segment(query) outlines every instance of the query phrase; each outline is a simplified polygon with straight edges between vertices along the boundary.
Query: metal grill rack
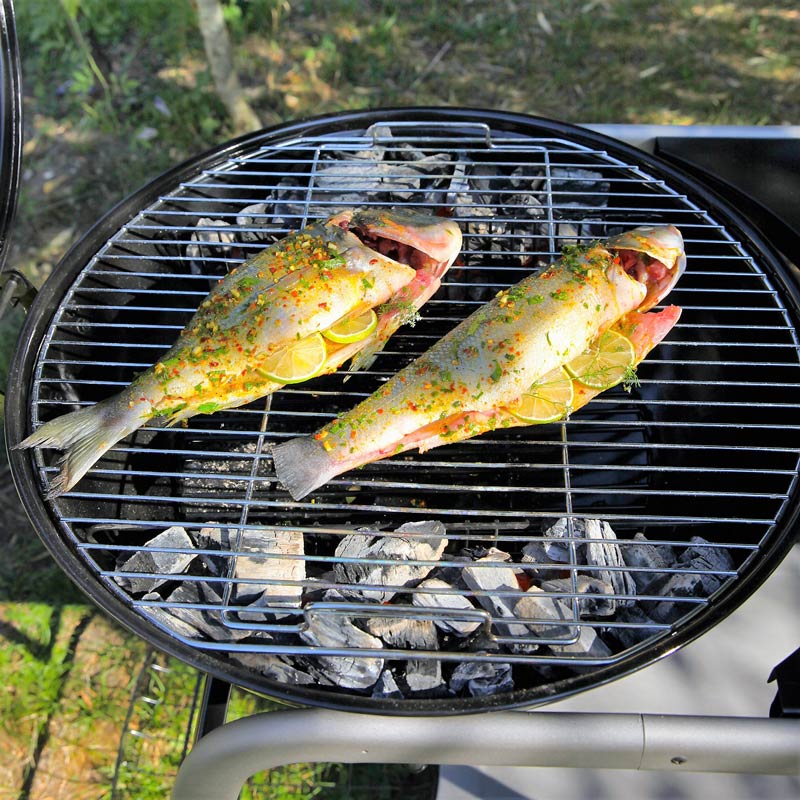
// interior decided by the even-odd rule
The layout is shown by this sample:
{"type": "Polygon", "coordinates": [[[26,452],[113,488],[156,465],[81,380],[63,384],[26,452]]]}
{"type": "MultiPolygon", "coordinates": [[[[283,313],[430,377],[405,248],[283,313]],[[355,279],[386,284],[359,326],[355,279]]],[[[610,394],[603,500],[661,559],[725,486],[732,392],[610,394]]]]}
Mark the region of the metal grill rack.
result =
{"type": "MultiPolygon", "coordinates": [[[[396,119],[360,130],[306,133],[253,143],[243,152],[217,159],[159,196],[109,237],[75,277],[48,324],[32,379],[32,425],[113,394],[167,349],[220,274],[283,235],[348,205],[403,205],[453,216],[465,234],[462,255],[415,326],[400,329],[368,372],[327,376],[284,390],[246,408],[193,418],[183,429],[144,428],[113,449],[76,488],[49,506],[65,542],[105,591],[181,648],[181,656],[243,684],[278,692],[293,681],[269,659],[314,666],[321,659],[425,661],[511,664],[517,681],[507,697],[489,703],[542,700],[641,665],[674,643],[676,630],[689,637],[737,596],[787,523],[800,452],[797,335],[772,258],[713,205],[652,165],[586,142],[460,121],[396,119]],[[617,386],[562,423],[500,431],[422,455],[403,455],[343,476],[296,503],[275,482],[269,446],[315,429],[362,399],[497,292],[555,259],[565,243],[598,239],[639,224],[676,224],[687,242],[688,270],[668,301],[683,307],[682,321],[639,369],[640,386],[629,393],[617,386]],[[336,565],[392,567],[395,555],[337,556],[343,537],[409,538],[395,532],[405,522],[438,521],[444,526],[445,551],[436,557],[410,556],[413,563],[443,572],[463,570],[465,547],[486,571],[512,569],[525,577],[524,548],[553,546],[552,524],[563,518],[563,559],[543,568],[568,582],[544,591],[571,612],[558,620],[522,616],[510,625],[504,608],[526,594],[524,584],[433,589],[428,594],[466,599],[458,613],[412,601],[422,590],[406,583],[368,583],[332,577],[336,565]],[[370,619],[473,622],[480,633],[468,646],[450,639],[431,645],[357,646],[299,639],[316,617],[363,627],[370,619]],[[704,593],[612,590],[608,601],[677,604],[662,620],[583,615],[578,579],[604,573],[663,579],[693,576],[708,583],[704,593]],[[305,540],[303,551],[278,555],[248,549],[249,536],[277,529],[305,540]],[[304,602],[243,604],[248,587],[278,587],[304,602]],[[290,577],[241,577],[237,564],[287,562],[290,577]],[[174,573],[128,561],[141,552],[193,564],[174,573]],[[641,531],[660,560],[660,567],[627,563],[641,531]],[[132,591],[149,583],[194,587],[193,599],[171,600],[160,592],[132,591]],[[607,523],[617,536],[613,543],[575,530],[587,517],[607,523]],[[589,629],[613,642],[598,654],[576,647],[589,629]],[[189,535],[191,546],[149,542],[176,525],[189,535]],[[617,563],[586,563],[586,547],[615,548],[617,563]],[[703,537],[701,560],[681,559],[697,534],[703,537]],[[377,605],[363,591],[400,593],[391,604],[377,605]],[[338,601],[320,599],[325,588],[345,593],[338,601]]],[[[322,684],[290,686],[290,694],[324,703],[348,690],[322,684]]],[[[43,452],[36,461],[44,487],[55,470],[53,453],[43,452]]],[[[397,702],[378,697],[376,709],[397,702]]]]}

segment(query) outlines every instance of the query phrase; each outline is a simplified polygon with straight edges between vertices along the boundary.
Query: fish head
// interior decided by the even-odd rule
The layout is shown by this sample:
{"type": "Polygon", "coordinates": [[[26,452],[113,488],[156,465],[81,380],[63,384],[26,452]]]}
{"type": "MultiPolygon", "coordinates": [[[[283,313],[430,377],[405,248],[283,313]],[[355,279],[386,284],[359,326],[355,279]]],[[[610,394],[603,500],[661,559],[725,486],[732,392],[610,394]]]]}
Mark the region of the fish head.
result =
{"type": "MultiPolygon", "coordinates": [[[[453,263],[461,249],[462,235],[459,227],[454,221],[433,215],[400,208],[362,208],[344,211],[330,218],[326,224],[339,227],[358,240],[366,257],[374,258],[376,253],[393,261],[411,266],[418,272],[428,273],[432,278],[441,278],[453,263]]],[[[351,247],[356,245],[351,241],[351,247]]]]}
{"type": "Polygon", "coordinates": [[[672,289],[686,268],[686,258],[682,235],[674,225],[666,226],[642,226],[611,237],[603,243],[604,247],[618,256],[621,267],[625,274],[639,283],[645,288],[644,297],[637,310],[643,312],[649,310],[662,300],[672,289]]]}

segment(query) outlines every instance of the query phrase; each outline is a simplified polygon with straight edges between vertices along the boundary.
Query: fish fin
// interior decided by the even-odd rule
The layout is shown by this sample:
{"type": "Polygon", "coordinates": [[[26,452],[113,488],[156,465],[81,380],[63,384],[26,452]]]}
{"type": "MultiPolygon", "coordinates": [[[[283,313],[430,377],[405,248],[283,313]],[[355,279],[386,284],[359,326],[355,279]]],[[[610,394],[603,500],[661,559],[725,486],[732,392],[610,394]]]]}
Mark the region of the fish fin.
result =
{"type": "Polygon", "coordinates": [[[120,414],[118,409],[121,404],[119,395],[86,408],[65,414],[44,424],[12,449],[25,449],[34,447],[53,448],[66,451],[58,460],[59,472],[51,481],[46,495],[47,499],[53,499],[72,488],[96,462],[112,446],[141,425],[142,420],[131,414],[120,414]]]}
{"type": "Polygon", "coordinates": [[[305,436],[291,439],[272,448],[272,455],[277,478],[295,500],[299,500],[342,471],[331,456],[317,440],[312,437],[305,436]]]}
{"type": "Polygon", "coordinates": [[[385,346],[387,339],[380,341],[376,341],[368,345],[352,357],[348,368],[349,373],[369,369],[385,346]]]}

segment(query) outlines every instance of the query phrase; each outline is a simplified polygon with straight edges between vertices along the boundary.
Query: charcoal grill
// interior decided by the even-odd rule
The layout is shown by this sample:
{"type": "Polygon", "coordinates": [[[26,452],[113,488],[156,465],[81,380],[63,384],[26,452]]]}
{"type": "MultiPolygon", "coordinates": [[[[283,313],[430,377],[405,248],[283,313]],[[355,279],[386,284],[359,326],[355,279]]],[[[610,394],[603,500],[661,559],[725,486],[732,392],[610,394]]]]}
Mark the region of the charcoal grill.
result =
{"type": "MultiPolygon", "coordinates": [[[[11,465],[20,495],[43,539],[74,580],[116,618],[158,647],[220,678],[288,700],[333,708],[398,714],[447,713],[537,704],[588,688],[650,663],[702,633],[749,595],[773,569],[794,540],[800,443],[796,280],[784,261],[745,219],[691,179],[648,155],[598,134],[548,120],[481,110],[405,109],[344,114],[292,124],[237,140],[173,170],[110,211],[64,258],[31,307],[9,381],[7,436],[11,443],[55,415],[95,402],[127,384],[169,346],[217,278],[233,265],[283,235],[346,205],[396,205],[453,215],[465,233],[461,260],[415,326],[399,330],[371,369],[348,378],[339,373],[284,390],[246,408],[193,418],[183,429],[144,428],[109,452],[73,490],[55,500],[45,500],[57,453],[11,451],[11,465]],[[499,432],[423,455],[400,456],[341,477],[296,503],[275,481],[269,446],[314,429],[363,398],[495,293],[555,258],[565,243],[598,238],[638,224],[675,223],[685,235],[689,267],[668,301],[684,307],[684,317],[665,343],[640,367],[640,387],[629,393],[617,387],[562,423],[499,432]],[[525,594],[525,586],[443,588],[432,594],[466,597],[469,608],[455,614],[480,629],[472,639],[359,646],[300,636],[315,620],[360,628],[376,618],[440,622],[451,613],[415,600],[419,579],[391,585],[393,602],[376,606],[368,585],[330,570],[365,561],[335,551],[342,539],[360,529],[391,538],[404,523],[429,521],[443,524],[444,553],[419,566],[458,572],[465,551],[482,558],[480,570],[505,570],[507,554],[520,574],[524,547],[551,543],[545,533],[556,519],[565,520],[565,555],[552,574],[569,580],[550,592],[570,613],[550,626],[508,625],[506,608],[525,594]],[[586,565],[574,523],[589,517],[610,524],[623,560],[642,532],[656,552],[682,552],[700,535],[709,560],[609,569],[709,580],[705,592],[614,590],[612,601],[674,602],[668,617],[584,617],[579,612],[578,575],[598,575],[600,566],[586,565]],[[332,659],[398,667],[432,662],[447,675],[461,663],[507,665],[514,679],[493,693],[393,690],[377,693],[372,685],[332,685],[330,671],[318,668],[332,659]],[[287,555],[253,552],[252,538],[269,531],[287,532],[304,544],[287,555]],[[238,564],[288,563],[288,577],[246,573],[238,564]],[[586,632],[602,634],[612,647],[582,651],[577,645],[586,632]],[[151,540],[169,528],[185,531],[183,538],[151,540]]],[[[372,564],[390,567],[393,559],[372,552],[372,564]]]]}
{"type": "MultiPolygon", "coordinates": [[[[296,703],[378,713],[344,744],[346,755],[368,736],[404,740],[417,721],[415,752],[422,761],[431,735],[459,739],[448,761],[470,748],[445,721],[427,716],[541,704],[607,682],[650,663],[700,635],[750,595],[777,565],[796,537],[798,454],[798,288],[795,268],[725,201],[676,168],[603,135],[550,120],[485,110],[420,108],[349,113],[286,125],[234,141],[174,169],[112,210],[71,249],[31,306],[12,367],[6,406],[7,440],[12,444],[56,414],[95,402],[128,382],[168,347],[215,280],[242,259],[290,231],[345,205],[397,205],[451,215],[464,228],[464,254],[415,327],[401,330],[367,373],[323,377],[242,409],[194,419],[185,428],[146,427],[111,450],[70,493],[48,500],[55,454],[10,452],[11,473],[36,529],[59,563],[88,595],[125,625],[160,648],[219,678],[296,703]],[[493,294],[555,258],[563,245],[654,222],[676,224],[686,237],[689,270],[669,300],[685,308],[681,323],[642,368],[637,390],[612,390],[563,423],[494,433],[441,451],[392,459],[333,481],[303,502],[293,502],[275,481],[269,446],[312,429],[369,393],[493,294]],[[367,647],[334,641],[336,630],[363,631],[408,622],[450,632],[419,643],[396,633],[367,647]],[[623,609],[642,602],[638,614],[585,614],[579,579],[601,575],[614,587],[601,598],[623,609]],[[376,549],[355,557],[357,539],[429,546],[402,561],[413,573],[399,578],[397,551],[376,549]],[[531,582],[565,613],[555,618],[515,613],[531,582]],[[375,681],[332,680],[330,665],[353,664],[356,676],[380,661],[375,681]],[[491,588],[458,581],[466,571],[515,575],[491,588]],[[490,670],[467,678],[458,689],[451,677],[463,665],[490,670]],[[419,690],[411,680],[437,671],[447,679],[419,690]],[[431,573],[450,580],[446,588],[419,585],[431,573]],[[413,717],[388,727],[383,713],[413,717]],[[472,629],[461,637],[452,632],[456,622],[472,629]],[[294,545],[276,552],[267,539],[294,545]],[[561,556],[537,558],[554,546],[561,556]],[[460,610],[441,610],[448,597],[460,610]]],[[[565,716],[540,723],[540,763],[573,763],[588,748],[601,765],[638,750],[627,765],[658,767],[673,749],[675,721],[596,717],[579,737],[565,716]]],[[[19,84],[10,4],[2,4],[3,168],[9,194],[2,210],[2,241],[13,214],[19,155],[19,84]]],[[[750,720],[758,747],[744,735],[718,760],[705,742],[703,768],[749,768],[761,756],[760,769],[782,771],[791,763],[793,729],[774,719],[771,729],[750,720]]],[[[275,727],[314,746],[337,739],[343,723],[323,712],[275,727]]],[[[493,715],[492,739],[512,761],[525,758],[515,742],[532,731],[519,715],[493,715]]],[[[4,282],[3,303],[23,296],[18,277],[4,282]]],[[[711,724],[704,729],[714,740],[727,730],[711,724]]],[[[261,732],[258,719],[236,730],[261,732]]]]}

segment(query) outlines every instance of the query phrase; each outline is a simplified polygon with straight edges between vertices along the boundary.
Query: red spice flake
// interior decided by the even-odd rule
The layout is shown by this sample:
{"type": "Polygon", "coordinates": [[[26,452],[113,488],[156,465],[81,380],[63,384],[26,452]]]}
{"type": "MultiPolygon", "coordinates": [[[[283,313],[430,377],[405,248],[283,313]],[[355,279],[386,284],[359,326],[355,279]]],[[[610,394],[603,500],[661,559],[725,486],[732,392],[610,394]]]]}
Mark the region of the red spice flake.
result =
{"type": "Polygon", "coordinates": [[[383,408],[379,408],[378,407],[377,412],[379,415],[384,413],[384,409],[383,408]]]}
{"type": "Polygon", "coordinates": [[[418,406],[413,402],[412,401],[408,401],[407,405],[409,409],[415,412],[418,410],[418,406]]]}
{"type": "Polygon", "coordinates": [[[351,430],[350,433],[350,439],[352,440],[356,438],[356,432],[355,430],[351,430]]]}

